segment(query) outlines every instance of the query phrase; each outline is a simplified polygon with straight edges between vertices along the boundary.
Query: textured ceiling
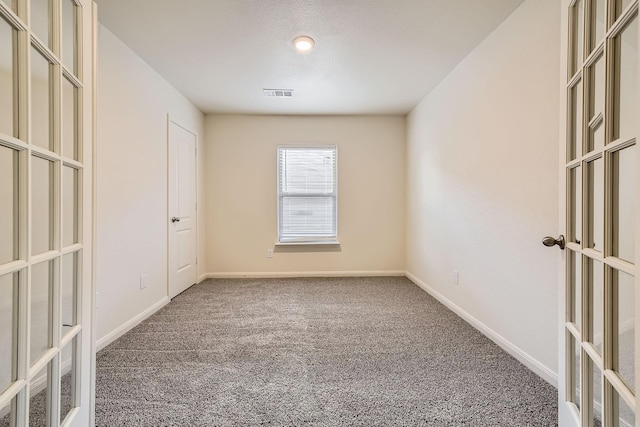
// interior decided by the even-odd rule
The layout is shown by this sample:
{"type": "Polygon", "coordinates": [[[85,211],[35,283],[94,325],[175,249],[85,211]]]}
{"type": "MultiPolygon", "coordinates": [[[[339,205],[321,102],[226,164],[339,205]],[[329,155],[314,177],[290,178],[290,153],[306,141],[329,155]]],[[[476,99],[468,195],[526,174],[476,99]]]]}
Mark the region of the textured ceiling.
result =
{"type": "Polygon", "coordinates": [[[97,0],[100,21],[205,113],[306,114],[406,114],[472,50],[521,4],[523,0],[97,0]],[[308,54],[298,54],[291,45],[296,35],[308,35],[316,40],[315,50],[308,54]],[[292,99],[270,98],[263,96],[262,88],[287,88],[295,91],[292,99]]]}

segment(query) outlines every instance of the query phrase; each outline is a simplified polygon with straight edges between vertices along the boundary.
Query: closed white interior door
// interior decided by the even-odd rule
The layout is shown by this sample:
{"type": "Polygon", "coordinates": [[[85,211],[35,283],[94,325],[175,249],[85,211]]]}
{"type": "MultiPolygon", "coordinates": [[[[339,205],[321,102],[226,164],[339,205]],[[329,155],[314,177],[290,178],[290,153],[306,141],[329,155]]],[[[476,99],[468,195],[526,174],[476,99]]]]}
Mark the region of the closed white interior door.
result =
{"type": "Polygon", "coordinates": [[[169,238],[169,298],[174,297],[196,283],[197,277],[197,249],[196,212],[197,208],[196,189],[196,136],[187,130],[173,122],[169,121],[168,163],[169,167],[169,201],[168,216],[169,238]]]}
{"type": "Polygon", "coordinates": [[[637,314],[640,303],[637,243],[639,239],[640,210],[637,206],[640,187],[638,169],[640,152],[637,148],[639,114],[638,23],[638,0],[564,0],[564,27],[568,36],[566,44],[566,149],[561,158],[566,185],[565,211],[567,239],[565,293],[562,317],[561,374],[559,380],[561,425],[623,427],[640,427],[638,413],[638,340],[640,323],[637,314]]]}

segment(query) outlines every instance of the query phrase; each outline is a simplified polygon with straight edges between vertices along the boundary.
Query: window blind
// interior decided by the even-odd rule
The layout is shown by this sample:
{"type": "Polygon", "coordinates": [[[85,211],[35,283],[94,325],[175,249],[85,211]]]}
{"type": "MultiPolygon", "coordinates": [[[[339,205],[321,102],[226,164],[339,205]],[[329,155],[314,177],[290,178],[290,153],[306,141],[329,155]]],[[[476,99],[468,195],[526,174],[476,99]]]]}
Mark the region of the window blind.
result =
{"type": "Polygon", "coordinates": [[[334,145],[329,147],[278,147],[278,195],[279,241],[283,243],[290,242],[321,242],[337,240],[337,149],[334,145]]]}

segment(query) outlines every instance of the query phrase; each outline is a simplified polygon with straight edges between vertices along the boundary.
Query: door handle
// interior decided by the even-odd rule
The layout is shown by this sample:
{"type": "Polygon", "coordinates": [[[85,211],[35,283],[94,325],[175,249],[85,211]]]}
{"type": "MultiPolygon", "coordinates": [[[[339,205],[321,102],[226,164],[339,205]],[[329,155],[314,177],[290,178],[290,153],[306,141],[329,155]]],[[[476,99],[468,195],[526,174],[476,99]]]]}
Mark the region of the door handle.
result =
{"type": "Polygon", "coordinates": [[[179,222],[180,222],[180,218],[176,217],[172,217],[171,220],[172,223],[179,222]]]}
{"type": "Polygon", "coordinates": [[[563,235],[561,235],[556,239],[554,238],[549,236],[545,237],[542,242],[544,246],[551,247],[557,244],[560,248],[560,249],[564,250],[565,246],[565,239],[563,235]]]}

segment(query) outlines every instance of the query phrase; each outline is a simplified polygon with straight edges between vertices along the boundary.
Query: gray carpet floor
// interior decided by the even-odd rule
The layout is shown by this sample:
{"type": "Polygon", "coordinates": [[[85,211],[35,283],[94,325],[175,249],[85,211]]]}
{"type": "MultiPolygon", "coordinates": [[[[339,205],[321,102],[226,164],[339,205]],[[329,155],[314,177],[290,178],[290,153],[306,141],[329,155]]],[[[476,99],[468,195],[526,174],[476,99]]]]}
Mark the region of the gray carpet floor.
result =
{"type": "Polygon", "coordinates": [[[514,426],[557,426],[557,391],[406,278],[315,278],[311,279],[209,280],[190,288],[150,318],[97,354],[96,422],[98,426],[514,426]]]}

